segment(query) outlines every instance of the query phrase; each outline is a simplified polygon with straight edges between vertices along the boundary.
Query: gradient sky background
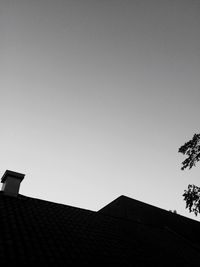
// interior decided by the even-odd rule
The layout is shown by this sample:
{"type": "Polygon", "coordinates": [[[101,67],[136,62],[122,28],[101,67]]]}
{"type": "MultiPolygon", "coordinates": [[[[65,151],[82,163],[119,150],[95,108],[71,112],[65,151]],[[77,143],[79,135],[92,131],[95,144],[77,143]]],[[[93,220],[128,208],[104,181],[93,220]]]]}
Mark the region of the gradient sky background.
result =
{"type": "Polygon", "coordinates": [[[189,171],[181,171],[180,166],[185,157],[178,153],[178,148],[192,137],[194,133],[199,133],[200,99],[200,0],[39,0],[0,0],[0,126],[0,166],[1,176],[8,169],[27,174],[21,186],[20,193],[25,195],[93,210],[98,210],[122,194],[165,209],[176,209],[179,214],[193,218],[186,209],[182,195],[188,184],[193,183],[200,186],[200,165],[189,171]]]}

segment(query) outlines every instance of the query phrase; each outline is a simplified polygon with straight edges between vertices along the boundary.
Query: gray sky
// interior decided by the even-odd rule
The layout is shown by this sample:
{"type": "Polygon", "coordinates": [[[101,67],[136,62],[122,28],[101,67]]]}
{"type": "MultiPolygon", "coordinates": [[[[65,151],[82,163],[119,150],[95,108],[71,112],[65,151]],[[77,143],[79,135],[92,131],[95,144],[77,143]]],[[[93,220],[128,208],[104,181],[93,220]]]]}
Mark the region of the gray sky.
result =
{"type": "Polygon", "coordinates": [[[181,195],[190,182],[200,186],[200,166],[189,171],[181,171],[180,167],[184,157],[177,153],[179,147],[199,131],[200,97],[200,2],[193,0],[70,0],[1,0],[0,5],[0,121],[1,125],[0,152],[1,173],[8,169],[25,173],[26,177],[21,186],[21,193],[27,195],[93,210],[97,210],[122,194],[165,209],[176,209],[180,215],[190,216],[181,195]]]}

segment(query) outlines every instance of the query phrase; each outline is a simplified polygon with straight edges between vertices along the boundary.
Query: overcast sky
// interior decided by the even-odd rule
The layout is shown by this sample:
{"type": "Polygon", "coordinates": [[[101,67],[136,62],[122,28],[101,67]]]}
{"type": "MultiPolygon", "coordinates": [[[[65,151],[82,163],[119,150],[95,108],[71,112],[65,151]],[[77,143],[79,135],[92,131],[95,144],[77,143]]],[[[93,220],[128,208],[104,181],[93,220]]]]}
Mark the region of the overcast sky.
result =
{"type": "Polygon", "coordinates": [[[178,153],[178,148],[192,137],[194,133],[199,133],[200,95],[200,0],[38,0],[0,0],[0,126],[0,171],[2,175],[8,169],[27,174],[22,183],[20,193],[29,196],[97,211],[121,194],[168,210],[172,209],[185,216],[189,216],[182,195],[188,184],[193,183],[200,186],[200,165],[189,171],[181,171],[180,167],[184,157],[178,153]]]}

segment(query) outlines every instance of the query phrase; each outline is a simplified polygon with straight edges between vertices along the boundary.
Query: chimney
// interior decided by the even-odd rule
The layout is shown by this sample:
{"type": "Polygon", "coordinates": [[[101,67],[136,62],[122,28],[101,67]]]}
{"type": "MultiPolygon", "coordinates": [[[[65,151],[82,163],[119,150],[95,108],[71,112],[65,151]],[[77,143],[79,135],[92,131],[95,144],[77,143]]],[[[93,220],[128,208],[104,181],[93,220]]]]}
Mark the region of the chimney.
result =
{"type": "Polygon", "coordinates": [[[7,195],[17,197],[18,195],[21,181],[23,180],[25,175],[20,173],[15,172],[8,170],[7,169],[1,179],[1,183],[3,183],[1,191],[2,191],[7,195]]]}

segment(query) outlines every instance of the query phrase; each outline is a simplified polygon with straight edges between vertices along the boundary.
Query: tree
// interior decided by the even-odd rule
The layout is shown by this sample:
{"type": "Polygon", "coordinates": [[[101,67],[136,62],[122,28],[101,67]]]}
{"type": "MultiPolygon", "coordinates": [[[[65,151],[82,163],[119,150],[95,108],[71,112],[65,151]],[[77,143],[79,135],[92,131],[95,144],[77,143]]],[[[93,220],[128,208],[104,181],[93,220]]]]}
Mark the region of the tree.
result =
{"type": "MultiPolygon", "coordinates": [[[[187,157],[182,163],[181,171],[182,170],[183,170],[187,168],[187,166],[190,170],[193,166],[196,166],[196,164],[200,159],[200,134],[194,134],[193,138],[180,147],[178,151],[179,152],[187,156],[187,157]]],[[[198,213],[200,213],[200,187],[193,185],[189,184],[187,190],[184,190],[184,194],[183,195],[184,199],[186,202],[186,208],[188,208],[190,212],[195,212],[193,213],[197,216],[198,213]]]]}

